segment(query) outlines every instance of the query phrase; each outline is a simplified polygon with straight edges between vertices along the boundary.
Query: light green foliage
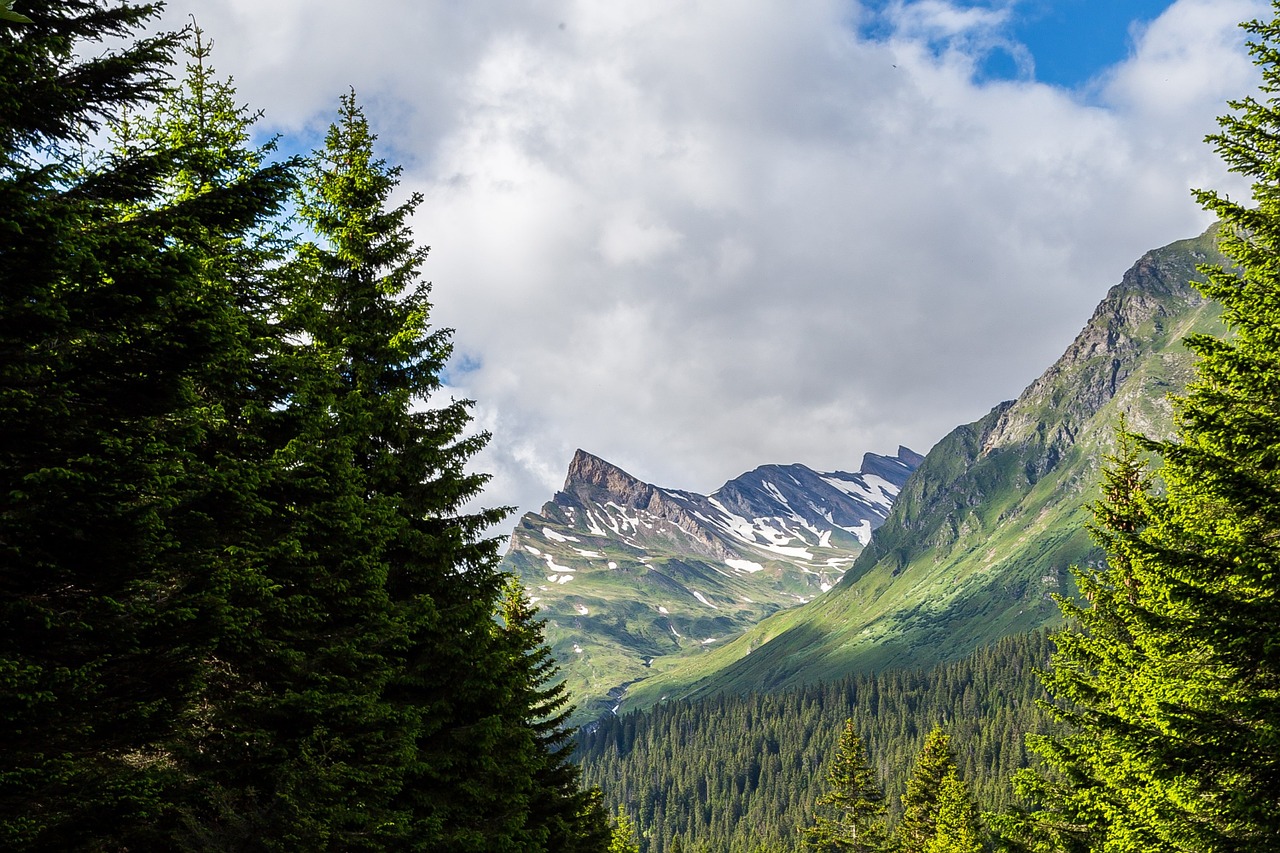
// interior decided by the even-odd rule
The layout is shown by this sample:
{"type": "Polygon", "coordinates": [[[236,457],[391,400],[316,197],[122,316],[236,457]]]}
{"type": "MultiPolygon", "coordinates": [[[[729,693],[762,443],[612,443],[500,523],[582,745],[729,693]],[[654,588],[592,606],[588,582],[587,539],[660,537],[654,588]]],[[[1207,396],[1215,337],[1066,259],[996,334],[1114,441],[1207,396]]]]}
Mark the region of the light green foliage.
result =
{"type": "Polygon", "coordinates": [[[609,846],[608,853],[640,853],[639,841],[636,836],[636,829],[634,823],[620,806],[614,818],[609,846]]]}
{"type": "Polygon", "coordinates": [[[813,822],[804,833],[804,849],[826,853],[872,853],[884,850],[886,842],[884,794],[868,761],[852,718],[846,721],[836,752],[827,770],[826,791],[816,802],[813,822]]]}
{"type": "Polygon", "coordinates": [[[1054,774],[1023,777],[1024,791],[1040,808],[1007,818],[1005,829],[1035,850],[1142,851],[1230,851],[1280,849],[1280,655],[1280,479],[1276,475],[1280,430],[1280,245],[1280,109],[1280,19],[1246,23],[1263,79],[1260,97],[1237,100],[1212,141],[1231,169],[1253,180],[1254,208],[1206,191],[1197,195],[1222,221],[1220,246],[1233,265],[1207,268],[1203,293],[1222,304],[1228,336],[1192,335],[1187,343],[1199,356],[1197,377],[1176,404],[1177,434],[1173,440],[1139,442],[1160,457],[1160,491],[1149,491],[1135,439],[1126,442],[1112,462],[1103,499],[1095,510],[1099,540],[1108,553],[1107,569],[1080,575],[1088,605],[1065,609],[1079,620],[1081,631],[1064,634],[1047,685],[1062,704],[1058,713],[1077,733],[1035,742],[1054,774]]]}
{"type": "Polygon", "coordinates": [[[913,768],[902,801],[902,814],[894,833],[894,848],[903,853],[919,853],[937,835],[937,821],[941,787],[945,778],[956,773],[955,762],[951,752],[949,735],[939,728],[935,728],[927,737],[913,768]]]}
{"type": "Polygon", "coordinates": [[[986,835],[978,811],[963,780],[952,770],[942,780],[938,790],[934,833],[922,847],[907,847],[912,851],[919,850],[923,853],[983,853],[986,835]]]}

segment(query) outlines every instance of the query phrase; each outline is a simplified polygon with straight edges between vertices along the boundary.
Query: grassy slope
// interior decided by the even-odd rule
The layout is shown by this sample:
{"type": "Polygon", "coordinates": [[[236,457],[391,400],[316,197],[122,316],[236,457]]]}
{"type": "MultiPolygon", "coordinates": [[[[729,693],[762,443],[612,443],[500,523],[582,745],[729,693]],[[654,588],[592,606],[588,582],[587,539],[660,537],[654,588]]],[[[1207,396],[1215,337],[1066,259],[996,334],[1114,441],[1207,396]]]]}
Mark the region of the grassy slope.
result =
{"type": "Polygon", "coordinates": [[[1151,433],[1167,432],[1172,417],[1167,395],[1183,387],[1193,368],[1181,341],[1190,331],[1220,331],[1216,310],[1185,286],[1197,263],[1217,258],[1209,234],[1149,253],[1114,287],[1069,352],[1015,402],[997,407],[984,419],[954,431],[935,447],[899,497],[889,519],[837,588],[804,607],[773,616],[734,641],[692,660],[671,660],[628,691],[626,708],[644,707],[665,697],[773,689],[837,677],[850,672],[952,660],[1001,637],[1054,622],[1059,614],[1050,594],[1074,591],[1068,568],[1100,558],[1085,528],[1088,504],[1096,495],[1101,458],[1109,449],[1122,410],[1134,428],[1151,433]]]}

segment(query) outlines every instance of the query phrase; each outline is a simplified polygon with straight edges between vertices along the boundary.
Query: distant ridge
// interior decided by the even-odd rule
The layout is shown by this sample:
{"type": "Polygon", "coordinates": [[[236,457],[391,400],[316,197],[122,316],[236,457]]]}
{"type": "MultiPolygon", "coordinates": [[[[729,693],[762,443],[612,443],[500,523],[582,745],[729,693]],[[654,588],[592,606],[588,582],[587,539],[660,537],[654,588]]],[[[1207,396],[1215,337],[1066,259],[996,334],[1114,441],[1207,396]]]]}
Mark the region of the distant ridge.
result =
{"type": "Polygon", "coordinates": [[[547,621],[546,634],[580,708],[580,722],[614,709],[628,684],[670,665],[671,658],[700,654],[715,644],[729,641],[768,615],[806,602],[834,586],[887,515],[897,492],[923,457],[902,446],[895,457],[865,454],[860,472],[819,473],[803,465],[764,465],[728,482],[710,496],[655,486],[580,448],[570,462],[562,490],[537,513],[527,513],[514,529],[502,567],[520,577],[547,621]]]}
{"type": "Polygon", "coordinates": [[[1173,418],[1168,395],[1181,391],[1192,374],[1192,358],[1180,342],[1192,332],[1221,333],[1218,310],[1191,286],[1199,264],[1221,262],[1213,230],[1147,253],[1111,289],[1066,352],[1014,401],[998,404],[982,419],[954,430],[932,449],[903,487],[884,524],[834,590],[809,605],[771,617],[732,643],[633,686],[626,707],[642,707],[667,697],[776,689],[891,666],[924,666],[956,658],[1003,637],[1055,622],[1059,615],[1052,593],[1074,594],[1068,567],[1101,559],[1085,528],[1088,504],[1097,495],[1101,457],[1111,449],[1120,412],[1126,413],[1131,428],[1155,435],[1167,435],[1173,418]]]}

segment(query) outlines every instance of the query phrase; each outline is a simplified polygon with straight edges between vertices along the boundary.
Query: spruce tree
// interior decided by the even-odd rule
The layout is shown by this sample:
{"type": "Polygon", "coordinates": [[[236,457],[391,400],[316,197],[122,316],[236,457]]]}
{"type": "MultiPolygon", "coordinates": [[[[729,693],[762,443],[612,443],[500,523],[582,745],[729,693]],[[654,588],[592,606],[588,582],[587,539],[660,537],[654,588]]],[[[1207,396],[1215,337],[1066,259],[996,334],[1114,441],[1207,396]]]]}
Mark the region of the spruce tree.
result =
{"type": "Polygon", "coordinates": [[[24,8],[32,24],[0,29],[0,206],[4,210],[0,236],[0,475],[7,505],[1,514],[0,684],[0,841],[7,849],[162,848],[175,817],[175,795],[185,781],[173,766],[171,748],[199,694],[219,603],[208,571],[231,544],[207,509],[239,489],[227,488],[208,438],[218,419],[219,376],[243,359],[236,304],[208,283],[195,245],[209,232],[238,233],[277,211],[287,186],[280,172],[261,173],[229,191],[198,200],[169,198],[164,188],[184,157],[180,145],[92,153],[86,135],[125,110],[144,107],[161,92],[176,37],[134,37],[157,7],[95,2],[35,2],[24,8]],[[106,40],[119,45],[103,53],[93,42],[106,40]]]}
{"type": "Polygon", "coordinates": [[[953,768],[942,780],[937,792],[936,811],[933,834],[919,850],[923,853],[983,853],[985,848],[986,832],[982,824],[977,807],[973,801],[967,786],[953,768]]]}
{"type": "Polygon", "coordinates": [[[816,802],[813,821],[804,834],[804,849],[829,853],[876,853],[885,849],[886,844],[884,795],[868,762],[853,719],[848,718],[840,737],[837,753],[828,770],[826,782],[827,790],[816,802]]]}
{"type": "Polygon", "coordinates": [[[950,748],[950,738],[941,728],[935,728],[927,737],[914,764],[905,793],[901,799],[902,815],[894,832],[894,848],[905,853],[919,853],[935,835],[939,794],[944,779],[957,770],[950,748]]]}
{"type": "Polygon", "coordinates": [[[1159,456],[1161,490],[1149,495],[1137,488],[1114,516],[1097,519],[1110,564],[1093,588],[1085,584],[1084,638],[1064,637],[1049,684],[1077,733],[1041,746],[1057,776],[1030,785],[1031,795],[1065,794],[1065,810],[1041,799],[1041,809],[1020,821],[1036,845],[1112,851],[1242,851],[1280,849],[1280,644],[1280,386],[1280,144],[1280,3],[1272,20],[1247,22],[1251,51],[1262,72],[1261,95],[1231,102],[1220,133],[1210,138],[1231,170],[1252,180],[1252,206],[1209,191],[1197,195],[1221,220],[1220,247],[1233,266],[1206,269],[1205,295],[1222,303],[1227,337],[1193,336],[1187,343],[1199,356],[1196,379],[1175,405],[1177,436],[1172,440],[1142,442],[1159,456]]]}

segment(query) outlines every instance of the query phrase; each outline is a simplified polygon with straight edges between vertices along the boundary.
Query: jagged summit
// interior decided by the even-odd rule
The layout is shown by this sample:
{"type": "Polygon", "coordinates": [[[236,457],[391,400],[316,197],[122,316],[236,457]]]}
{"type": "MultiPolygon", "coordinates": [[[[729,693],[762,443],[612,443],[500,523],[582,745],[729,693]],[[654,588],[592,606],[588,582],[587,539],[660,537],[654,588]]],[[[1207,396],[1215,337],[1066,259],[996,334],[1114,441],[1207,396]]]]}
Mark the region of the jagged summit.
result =
{"type": "Polygon", "coordinates": [[[589,500],[606,501],[610,499],[624,506],[639,507],[647,505],[651,499],[654,488],[615,465],[579,448],[571,460],[562,493],[589,500]]]}
{"type": "Polygon", "coordinates": [[[547,636],[587,715],[607,709],[608,692],[646,673],[650,662],[665,655],[686,654],[728,640],[771,613],[803,603],[832,588],[883,520],[919,455],[900,447],[898,458],[866,454],[863,472],[819,473],[803,465],[765,465],[729,481],[709,496],[647,484],[615,465],[579,448],[571,460],[563,487],[538,513],[525,514],[512,534],[503,567],[521,578],[547,621],[547,636]]]}

